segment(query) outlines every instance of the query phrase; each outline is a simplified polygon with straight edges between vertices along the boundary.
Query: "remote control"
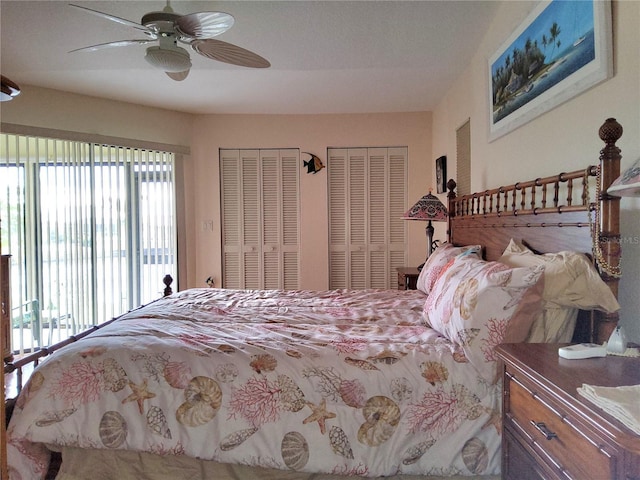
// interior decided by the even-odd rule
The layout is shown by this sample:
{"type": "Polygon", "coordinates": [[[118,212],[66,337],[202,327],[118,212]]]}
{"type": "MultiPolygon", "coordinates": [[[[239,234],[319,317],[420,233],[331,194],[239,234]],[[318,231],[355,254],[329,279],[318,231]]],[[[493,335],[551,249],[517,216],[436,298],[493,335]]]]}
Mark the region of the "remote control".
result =
{"type": "Polygon", "coordinates": [[[582,359],[596,357],[605,357],[607,354],[606,349],[606,345],[602,345],[591,343],[582,343],[563,347],[559,347],[558,352],[560,357],[568,359],[582,359]]]}

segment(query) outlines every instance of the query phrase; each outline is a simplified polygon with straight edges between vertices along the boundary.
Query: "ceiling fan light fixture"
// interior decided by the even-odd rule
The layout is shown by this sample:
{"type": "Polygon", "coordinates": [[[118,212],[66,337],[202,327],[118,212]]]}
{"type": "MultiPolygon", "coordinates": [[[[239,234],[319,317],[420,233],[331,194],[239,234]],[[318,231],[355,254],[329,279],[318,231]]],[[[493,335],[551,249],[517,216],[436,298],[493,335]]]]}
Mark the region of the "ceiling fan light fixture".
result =
{"type": "Polygon", "coordinates": [[[190,70],[187,70],[183,72],[165,72],[167,76],[168,76],[173,80],[178,81],[182,81],[186,79],[190,72],[190,70]]]}
{"type": "Polygon", "coordinates": [[[154,67],[162,70],[166,72],[183,72],[189,70],[191,66],[191,62],[189,54],[186,50],[180,47],[176,47],[169,49],[163,48],[159,46],[153,46],[147,48],[145,60],[154,67]]]}

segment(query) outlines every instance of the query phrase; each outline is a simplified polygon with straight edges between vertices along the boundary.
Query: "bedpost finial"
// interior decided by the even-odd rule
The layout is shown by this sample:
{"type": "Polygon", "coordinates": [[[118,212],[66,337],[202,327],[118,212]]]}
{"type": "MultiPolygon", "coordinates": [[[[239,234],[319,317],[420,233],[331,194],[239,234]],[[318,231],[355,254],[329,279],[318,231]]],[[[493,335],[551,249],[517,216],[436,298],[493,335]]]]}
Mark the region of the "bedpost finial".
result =
{"type": "Polygon", "coordinates": [[[623,131],[623,127],[617,122],[615,118],[608,118],[603,125],[599,128],[599,137],[608,145],[615,144],[617,140],[621,138],[623,131]]]}
{"type": "Polygon", "coordinates": [[[171,275],[168,274],[164,276],[163,281],[165,288],[163,292],[164,297],[172,294],[172,290],[171,285],[173,281],[173,279],[171,275]]]}
{"type": "Polygon", "coordinates": [[[449,192],[453,192],[455,189],[457,185],[457,183],[452,179],[451,179],[447,182],[446,186],[449,192]]]}

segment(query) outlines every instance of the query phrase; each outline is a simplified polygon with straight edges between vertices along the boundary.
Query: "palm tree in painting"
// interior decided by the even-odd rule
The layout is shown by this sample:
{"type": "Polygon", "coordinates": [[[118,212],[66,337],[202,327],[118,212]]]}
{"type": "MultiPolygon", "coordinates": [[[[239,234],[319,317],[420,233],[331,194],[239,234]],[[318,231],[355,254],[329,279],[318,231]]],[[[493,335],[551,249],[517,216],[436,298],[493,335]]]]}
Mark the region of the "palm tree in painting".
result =
{"type": "Polygon", "coordinates": [[[561,32],[561,30],[557,22],[553,22],[549,32],[550,35],[549,44],[553,45],[553,48],[551,54],[551,58],[553,58],[553,54],[555,50],[556,44],[556,40],[559,36],[561,32]]]}

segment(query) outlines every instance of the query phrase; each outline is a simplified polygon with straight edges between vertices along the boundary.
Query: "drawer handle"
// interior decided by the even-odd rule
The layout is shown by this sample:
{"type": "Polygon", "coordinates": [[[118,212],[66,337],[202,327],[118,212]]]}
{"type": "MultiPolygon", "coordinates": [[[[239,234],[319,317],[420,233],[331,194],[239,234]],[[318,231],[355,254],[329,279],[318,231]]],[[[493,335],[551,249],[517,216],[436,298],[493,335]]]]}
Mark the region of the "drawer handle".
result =
{"type": "Polygon", "coordinates": [[[547,440],[550,440],[554,438],[557,438],[557,434],[549,430],[544,422],[534,422],[532,419],[531,424],[543,434],[547,440]]]}

